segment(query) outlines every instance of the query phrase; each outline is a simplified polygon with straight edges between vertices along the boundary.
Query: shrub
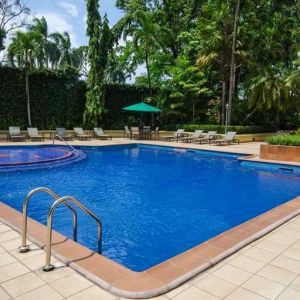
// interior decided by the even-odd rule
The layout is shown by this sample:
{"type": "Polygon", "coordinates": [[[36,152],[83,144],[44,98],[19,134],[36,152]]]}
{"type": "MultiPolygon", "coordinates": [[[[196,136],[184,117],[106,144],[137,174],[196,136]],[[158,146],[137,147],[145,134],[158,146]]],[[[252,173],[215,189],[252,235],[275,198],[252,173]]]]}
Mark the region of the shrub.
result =
{"type": "Polygon", "coordinates": [[[298,128],[297,132],[296,130],[296,135],[300,135],[300,128],[298,128]]]}
{"type": "MultiPolygon", "coordinates": [[[[191,131],[191,132],[196,130],[199,129],[206,131],[216,131],[219,133],[223,133],[225,130],[225,126],[219,125],[215,125],[195,124],[185,124],[181,125],[177,124],[178,125],[165,125],[164,129],[167,130],[178,130],[176,129],[182,128],[186,130],[187,131],[191,131]]],[[[275,130],[272,128],[268,128],[261,126],[228,126],[226,131],[235,131],[240,134],[255,133],[262,133],[271,132],[275,130]]]]}
{"type": "Polygon", "coordinates": [[[266,139],[269,144],[273,145],[277,145],[296,146],[300,146],[300,135],[294,135],[284,134],[282,135],[277,135],[271,136],[266,139]]]}

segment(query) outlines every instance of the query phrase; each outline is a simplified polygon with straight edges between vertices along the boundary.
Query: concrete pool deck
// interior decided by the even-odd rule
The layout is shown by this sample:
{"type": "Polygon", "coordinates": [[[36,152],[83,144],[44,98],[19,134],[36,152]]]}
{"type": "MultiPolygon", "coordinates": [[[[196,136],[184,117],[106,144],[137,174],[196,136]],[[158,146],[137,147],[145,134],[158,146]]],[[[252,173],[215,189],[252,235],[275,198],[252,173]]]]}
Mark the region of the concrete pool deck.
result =
{"type": "MultiPolygon", "coordinates": [[[[262,142],[253,142],[229,145],[219,146],[215,145],[201,144],[186,143],[176,142],[170,142],[151,140],[145,140],[141,141],[137,140],[132,140],[120,138],[113,138],[113,140],[105,140],[107,141],[99,140],[94,140],[82,141],[76,140],[68,142],[70,144],[74,146],[95,146],[133,144],[139,143],[146,144],[166,146],[187,148],[191,148],[203,150],[218,151],[225,152],[238,153],[242,153],[252,155],[258,155],[262,142]]],[[[47,140],[42,142],[0,142],[0,146],[7,146],[42,145],[51,145],[53,144],[51,140],[47,140]]],[[[55,141],[55,145],[64,145],[66,144],[60,141],[55,141]]]]}
{"type": "MultiPolygon", "coordinates": [[[[250,244],[211,268],[207,269],[210,265],[206,266],[207,270],[186,283],[162,296],[156,299],[247,299],[300,299],[300,217],[295,217],[277,229],[250,244]]],[[[40,269],[44,263],[45,254],[41,249],[24,254],[18,254],[16,250],[18,244],[13,248],[15,255],[11,253],[4,243],[14,240],[20,239],[17,232],[1,224],[0,233],[0,285],[10,296],[15,298],[20,295],[13,295],[15,289],[27,295],[16,299],[31,299],[36,297],[40,299],[46,299],[48,294],[50,299],[55,299],[56,296],[50,297],[53,289],[58,295],[58,299],[118,299],[93,284],[79,275],[68,275],[59,279],[61,289],[57,290],[53,285],[46,283],[30,290],[18,286],[23,285],[30,285],[31,280],[24,276],[29,272],[36,276],[45,275],[40,269]],[[26,272],[9,279],[4,274],[10,274],[8,266],[15,263],[14,258],[26,267],[27,260],[32,261],[36,269],[26,272]],[[73,283],[75,289],[64,295],[63,290],[69,290],[73,283]],[[82,281],[90,284],[81,286],[82,281]],[[1,273],[5,280],[1,283],[1,273]],[[1,258],[2,248],[5,255],[1,258]],[[44,296],[38,297],[39,293],[43,293],[44,296]],[[3,267],[7,268],[1,271],[3,267]]],[[[252,143],[239,145],[225,146],[192,145],[179,143],[153,142],[148,141],[143,143],[149,143],[173,146],[199,148],[205,150],[222,151],[236,153],[258,154],[260,143],[252,143]]],[[[271,219],[262,218],[255,221],[261,231],[275,221],[274,217],[292,217],[290,213],[299,213],[300,202],[299,198],[291,202],[291,206],[268,214],[271,219]]],[[[221,248],[232,247],[237,236],[245,238],[245,233],[253,230],[243,230],[231,234],[231,238],[227,236],[217,239],[213,245],[221,248]]],[[[164,269],[157,280],[165,281],[167,276],[173,276],[180,268],[181,261],[177,259],[170,269],[164,269]]],[[[99,141],[79,142],[73,143],[79,145],[128,144],[128,141],[120,140],[114,141],[99,141]]],[[[187,261],[191,265],[195,265],[195,260],[202,260],[193,254],[194,260],[187,261]]],[[[143,284],[139,277],[135,277],[133,282],[137,285],[143,284]]],[[[69,266],[53,271],[52,275],[62,269],[69,270],[69,266]]],[[[145,274],[146,278],[158,275],[152,274],[145,274]]],[[[11,223],[16,227],[18,221],[11,223]]],[[[1,206],[1,212],[6,210],[1,206]]],[[[28,143],[31,145],[40,143],[28,143]]]]}
{"type": "MultiPolygon", "coordinates": [[[[216,265],[186,283],[162,296],[157,297],[152,299],[163,300],[173,299],[178,300],[265,300],[270,299],[275,300],[295,300],[300,299],[300,216],[294,218],[282,226],[247,246],[216,265]]],[[[21,242],[20,234],[11,228],[1,223],[0,228],[0,300],[8,299],[27,300],[37,299],[44,300],[57,300],[61,299],[78,300],[113,300],[121,299],[105,291],[58,260],[52,260],[58,268],[51,272],[45,274],[41,269],[44,264],[45,252],[36,245],[31,244],[32,251],[25,254],[20,254],[17,249],[21,242]]]]}

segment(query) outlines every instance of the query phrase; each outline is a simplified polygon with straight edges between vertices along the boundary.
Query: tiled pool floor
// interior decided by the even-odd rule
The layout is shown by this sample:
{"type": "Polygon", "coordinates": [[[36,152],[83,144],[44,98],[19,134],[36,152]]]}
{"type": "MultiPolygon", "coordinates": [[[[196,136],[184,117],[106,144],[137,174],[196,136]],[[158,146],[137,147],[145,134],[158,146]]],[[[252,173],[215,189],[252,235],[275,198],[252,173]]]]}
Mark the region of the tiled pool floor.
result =
{"type": "MultiPolygon", "coordinates": [[[[220,299],[233,300],[261,300],[265,299],[288,300],[295,300],[300,299],[300,215],[270,233],[249,245],[185,284],[166,294],[154,299],[195,300],[216,300],[220,299]]],[[[44,273],[41,269],[44,263],[45,252],[34,245],[31,245],[35,250],[25,254],[19,254],[17,249],[21,242],[20,234],[4,224],[0,224],[0,300],[13,299],[23,300],[27,299],[54,300],[58,299],[83,300],[99,300],[121,299],[103,290],[59,261],[52,259],[59,268],[49,273],[44,273]]]]}

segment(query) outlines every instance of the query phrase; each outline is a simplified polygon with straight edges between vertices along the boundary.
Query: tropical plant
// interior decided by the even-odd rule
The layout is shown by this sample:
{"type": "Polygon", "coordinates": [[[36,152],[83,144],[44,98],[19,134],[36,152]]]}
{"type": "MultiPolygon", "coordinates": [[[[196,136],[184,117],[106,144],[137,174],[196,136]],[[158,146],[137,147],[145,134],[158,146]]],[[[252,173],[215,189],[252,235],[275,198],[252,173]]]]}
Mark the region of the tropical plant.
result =
{"type": "Polygon", "coordinates": [[[26,93],[27,105],[28,125],[31,126],[32,124],[31,119],[30,96],[29,85],[28,72],[30,68],[34,58],[34,53],[41,38],[40,34],[36,32],[22,32],[18,31],[13,38],[13,40],[8,49],[8,55],[10,60],[13,65],[16,58],[18,65],[24,67],[25,77],[25,81],[26,93]]]}
{"type": "Polygon", "coordinates": [[[59,59],[58,64],[62,69],[67,68],[67,67],[72,65],[71,50],[71,41],[70,36],[68,32],[58,33],[59,32],[54,32],[49,35],[49,36],[54,42],[59,50],[60,56],[59,54],[59,59]]]}
{"type": "Polygon", "coordinates": [[[87,6],[87,36],[89,37],[88,52],[89,71],[87,79],[87,94],[86,109],[84,115],[84,123],[97,126],[105,110],[104,107],[104,90],[103,85],[105,70],[108,60],[108,53],[112,43],[112,38],[107,18],[105,17],[103,23],[102,23],[99,11],[99,4],[98,0],[87,0],[86,4],[87,6]]]}
{"type": "Polygon", "coordinates": [[[278,145],[295,146],[300,146],[300,136],[298,135],[294,135],[285,134],[281,135],[275,135],[267,138],[267,142],[270,144],[274,145],[278,145]]]}

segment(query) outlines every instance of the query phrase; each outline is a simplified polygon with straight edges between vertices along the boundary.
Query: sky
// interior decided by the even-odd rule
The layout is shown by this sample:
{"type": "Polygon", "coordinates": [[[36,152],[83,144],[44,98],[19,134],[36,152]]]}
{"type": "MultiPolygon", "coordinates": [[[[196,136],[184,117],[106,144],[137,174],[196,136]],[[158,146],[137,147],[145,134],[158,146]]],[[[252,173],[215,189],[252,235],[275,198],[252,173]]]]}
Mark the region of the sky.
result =
{"type": "MultiPolygon", "coordinates": [[[[47,21],[49,33],[57,31],[60,32],[66,31],[70,34],[72,45],[72,47],[77,47],[83,45],[87,45],[87,38],[85,33],[86,29],[86,7],[85,0],[24,0],[24,1],[30,9],[33,17],[41,18],[43,15],[47,21]]],[[[100,6],[100,13],[102,17],[106,13],[109,21],[109,25],[112,26],[123,16],[123,12],[115,6],[115,0],[99,0],[100,6]]],[[[136,75],[141,75],[145,73],[145,65],[143,64],[136,69],[136,75]]],[[[0,52],[0,61],[3,59],[5,51],[0,52]]],[[[9,42],[9,38],[6,42],[6,46],[9,42]]]]}
{"type": "MultiPolygon", "coordinates": [[[[27,6],[30,8],[33,15],[39,18],[43,16],[46,18],[50,32],[57,31],[61,32],[66,31],[70,33],[72,44],[72,46],[76,47],[87,44],[87,41],[85,33],[86,23],[86,11],[85,0],[26,0],[27,6]]],[[[100,0],[100,12],[102,16],[106,13],[108,17],[110,26],[114,25],[122,16],[122,11],[117,8],[114,0],[100,0]]]]}

